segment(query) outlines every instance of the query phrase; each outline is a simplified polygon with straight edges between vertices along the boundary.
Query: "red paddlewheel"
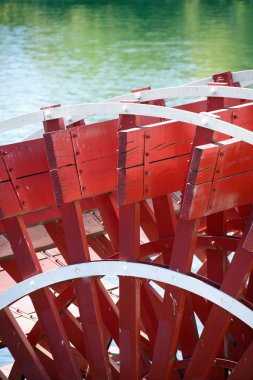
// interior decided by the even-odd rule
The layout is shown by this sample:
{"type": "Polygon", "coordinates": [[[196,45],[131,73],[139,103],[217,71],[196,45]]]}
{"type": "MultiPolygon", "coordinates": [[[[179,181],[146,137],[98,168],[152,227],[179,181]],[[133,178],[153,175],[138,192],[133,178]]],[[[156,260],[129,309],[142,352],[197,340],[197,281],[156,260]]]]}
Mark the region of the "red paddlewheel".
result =
{"type": "Polygon", "coordinates": [[[41,137],[1,147],[0,163],[0,347],[8,347],[14,359],[12,369],[0,368],[0,379],[87,379],[206,380],[232,380],[253,379],[253,208],[253,90],[238,86],[253,83],[253,71],[235,73],[222,73],[189,86],[154,90],[144,88],[105,103],[46,107],[37,112],[0,123],[0,131],[35,122],[43,122],[45,134],[41,137]],[[205,99],[169,109],[165,103],[168,98],[187,97],[205,99]],[[115,119],[88,124],[83,121],[91,114],[115,114],[115,119]]]}

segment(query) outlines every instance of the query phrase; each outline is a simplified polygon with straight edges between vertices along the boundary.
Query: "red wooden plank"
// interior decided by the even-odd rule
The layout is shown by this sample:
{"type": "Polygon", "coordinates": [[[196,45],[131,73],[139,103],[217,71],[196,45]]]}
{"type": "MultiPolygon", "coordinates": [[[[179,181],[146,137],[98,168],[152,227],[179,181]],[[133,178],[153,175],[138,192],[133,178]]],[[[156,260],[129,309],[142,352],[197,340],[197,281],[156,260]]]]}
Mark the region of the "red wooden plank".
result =
{"type": "Polygon", "coordinates": [[[56,201],[58,203],[65,203],[70,202],[74,200],[80,199],[82,197],[80,184],[78,175],[75,166],[65,166],[67,167],[62,167],[57,170],[51,170],[50,173],[56,201]]]}
{"type": "MultiPolygon", "coordinates": [[[[165,290],[162,313],[159,323],[153,358],[151,373],[150,379],[154,380],[164,378],[169,378],[172,372],[174,357],[178,344],[179,333],[183,315],[186,297],[186,293],[180,289],[169,286],[167,286],[165,290]]],[[[197,237],[197,233],[200,220],[192,220],[186,221],[180,217],[177,225],[174,243],[171,255],[170,264],[170,268],[183,273],[190,273],[197,237]]],[[[195,137],[193,143],[193,147],[204,142],[209,143],[213,136],[213,132],[209,130],[204,130],[197,128],[195,137]]],[[[194,329],[194,325],[195,321],[191,320],[191,315],[188,314],[189,329],[194,329]]]]}
{"type": "MultiPolygon", "coordinates": [[[[135,278],[121,277],[120,280],[120,379],[125,380],[131,379],[136,380],[140,380],[140,280],[135,278]],[[131,293],[131,299],[128,298],[131,293]]],[[[134,261],[139,259],[140,251],[139,252],[140,240],[140,213],[139,204],[128,205],[120,206],[120,259],[126,261],[134,261]]]]}
{"type": "MultiPolygon", "coordinates": [[[[51,352],[56,362],[57,367],[63,379],[72,377],[74,379],[78,379],[79,375],[74,361],[70,351],[70,346],[58,313],[52,300],[52,294],[49,289],[43,289],[40,291],[36,292],[31,295],[32,300],[38,316],[43,326],[44,332],[51,349],[51,352]]],[[[11,218],[4,220],[4,226],[18,265],[20,273],[22,274],[23,280],[41,272],[41,268],[23,221],[21,216],[17,218],[11,218]]]]}
{"type": "Polygon", "coordinates": [[[54,196],[53,189],[49,173],[47,171],[46,173],[38,174],[31,176],[18,179],[15,180],[16,185],[17,193],[21,201],[22,207],[24,211],[28,211],[52,206],[55,204],[55,200],[54,196]]]}
{"type": "Polygon", "coordinates": [[[13,178],[17,178],[44,172],[48,171],[49,168],[43,139],[35,139],[37,140],[26,141],[8,145],[2,146],[1,148],[4,152],[3,159],[5,163],[6,167],[10,172],[13,178]]]}
{"type": "Polygon", "coordinates": [[[141,319],[143,323],[150,342],[151,354],[150,361],[152,357],[155,341],[157,330],[158,324],[159,312],[161,309],[162,304],[162,300],[158,293],[152,288],[148,282],[143,280],[141,284],[141,319]]]}
{"type": "Polygon", "coordinates": [[[143,164],[144,158],[144,145],[145,131],[137,129],[130,132],[132,133],[127,133],[127,131],[122,130],[119,134],[119,142],[118,163],[118,167],[121,168],[131,167],[143,164]]]}
{"type": "Polygon", "coordinates": [[[70,165],[74,165],[75,163],[74,153],[72,143],[71,135],[70,130],[63,130],[59,131],[56,131],[49,133],[44,134],[44,138],[47,154],[50,169],[54,169],[70,165]]]}
{"type": "Polygon", "coordinates": [[[209,199],[212,187],[212,182],[207,182],[196,187],[191,184],[187,184],[187,186],[184,199],[183,200],[181,212],[181,217],[185,219],[194,219],[202,216],[207,214],[208,206],[209,199]]]}
{"type": "Polygon", "coordinates": [[[226,140],[221,142],[217,164],[215,176],[221,178],[231,176],[239,173],[243,173],[248,171],[253,170],[253,165],[252,161],[253,155],[253,146],[244,142],[233,139],[229,139],[231,140],[226,140]]]}
{"type": "Polygon", "coordinates": [[[195,131],[195,127],[189,124],[184,123],[175,121],[168,121],[152,126],[152,128],[145,130],[145,153],[149,153],[148,158],[150,162],[157,161],[189,153],[191,150],[192,141],[194,136],[195,131]]]}
{"type": "Polygon", "coordinates": [[[149,197],[153,198],[161,195],[171,193],[177,191],[182,190],[184,186],[186,178],[186,173],[188,165],[188,155],[184,155],[171,158],[171,159],[154,162],[149,165],[149,170],[146,176],[144,171],[144,193],[143,197],[149,197]]]}
{"type": "Polygon", "coordinates": [[[4,150],[1,150],[0,155],[0,182],[6,181],[10,179],[9,175],[4,162],[2,155],[6,154],[4,150]]]}
{"type": "Polygon", "coordinates": [[[253,180],[253,171],[249,172],[243,173],[231,177],[223,178],[217,181],[212,191],[209,202],[208,211],[209,214],[215,212],[225,210],[233,207],[240,206],[252,203],[253,199],[253,195],[251,189],[251,184],[253,180]],[[215,193],[213,192],[215,188],[215,193]]]}
{"type": "MultiPolygon", "coordinates": [[[[199,379],[206,379],[207,377],[214,359],[219,349],[231,321],[229,313],[215,305],[214,305],[209,315],[202,333],[201,338],[196,347],[194,354],[186,372],[185,378],[186,380],[194,378],[199,379]]],[[[238,248],[224,278],[223,282],[220,289],[235,298],[240,297],[245,285],[245,280],[252,269],[253,262],[252,253],[243,248],[243,246],[247,241],[248,237],[252,234],[253,230],[252,223],[252,212],[248,222],[248,225],[241,240],[238,248]]]]}
{"type": "MultiPolygon", "coordinates": [[[[25,223],[27,227],[34,225],[52,221],[55,220],[59,220],[60,218],[60,213],[58,207],[54,206],[47,209],[42,209],[29,212],[30,213],[23,214],[23,218],[25,223]]],[[[83,199],[80,201],[82,210],[85,211],[91,210],[96,208],[96,206],[94,198],[86,198],[88,199],[83,199]]],[[[4,228],[2,223],[0,220],[0,234],[4,232],[4,228]]]]}
{"type": "Polygon", "coordinates": [[[233,107],[233,119],[235,124],[244,128],[248,130],[253,131],[253,103],[248,103],[244,104],[241,104],[243,105],[233,107]]]}
{"type": "Polygon", "coordinates": [[[71,135],[73,144],[73,148],[76,155],[76,159],[77,165],[82,162],[96,160],[100,158],[107,157],[112,155],[116,155],[118,144],[117,135],[118,119],[114,119],[98,123],[87,125],[85,127],[77,127],[71,129],[71,135]]]}
{"type": "MultiPolygon", "coordinates": [[[[159,197],[153,199],[153,203],[156,220],[159,234],[159,238],[162,239],[170,237],[175,235],[176,225],[176,219],[172,199],[170,194],[159,197]]],[[[169,265],[170,250],[168,248],[167,250],[163,250],[164,262],[169,265]]]]}
{"type": "Polygon", "coordinates": [[[104,195],[97,196],[96,199],[96,203],[104,224],[106,230],[109,236],[111,244],[113,248],[114,252],[118,252],[119,248],[119,227],[118,210],[115,210],[113,202],[112,195],[106,194],[102,194],[104,195]]]}
{"type": "Polygon", "coordinates": [[[216,146],[211,144],[204,146],[196,147],[193,157],[186,190],[185,199],[182,208],[181,215],[185,218],[194,218],[202,216],[251,203],[252,199],[250,184],[253,177],[253,166],[251,157],[253,156],[253,148],[249,145],[232,139],[223,142],[216,146]]]}
{"type": "Polygon", "coordinates": [[[127,169],[122,169],[118,171],[118,200],[119,204],[128,204],[139,201],[143,200],[143,166],[137,166],[127,169]]]}
{"type": "Polygon", "coordinates": [[[0,183],[0,219],[2,219],[8,216],[17,214],[21,213],[22,209],[19,200],[11,182],[7,181],[8,182],[4,182],[0,183]]]}
{"type": "Polygon", "coordinates": [[[18,366],[22,373],[26,378],[34,378],[38,379],[45,380],[50,378],[41,363],[32,347],[13,316],[7,307],[6,309],[0,311],[0,335],[1,339],[5,342],[16,361],[18,366]]]}
{"type": "Polygon", "coordinates": [[[86,162],[83,162],[78,165],[79,171],[79,179],[81,184],[81,188],[82,196],[85,197],[95,196],[101,194],[113,191],[115,191],[117,187],[117,168],[116,170],[117,162],[117,158],[116,154],[110,156],[99,159],[86,162]]]}
{"type": "Polygon", "coordinates": [[[141,201],[140,206],[140,221],[141,227],[148,239],[153,241],[158,239],[159,236],[158,233],[156,221],[154,213],[149,204],[147,201],[141,201]]]}
{"type": "Polygon", "coordinates": [[[213,179],[216,168],[217,160],[218,159],[219,147],[213,144],[206,144],[206,145],[195,147],[192,158],[190,166],[189,173],[188,182],[192,184],[200,184],[209,181],[213,179]]]}
{"type": "MultiPolygon", "coordinates": [[[[107,379],[111,377],[110,372],[108,355],[103,334],[103,324],[101,314],[99,307],[98,298],[95,285],[95,278],[85,282],[81,279],[74,280],[75,285],[81,320],[83,328],[84,341],[88,360],[90,366],[91,376],[95,378],[107,379]]],[[[90,257],[85,232],[80,205],[79,201],[74,203],[63,204],[60,206],[68,253],[67,260],[68,264],[74,264],[89,261],[90,257]]]]}
{"type": "Polygon", "coordinates": [[[229,377],[230,380],[236,380],[249,379],[252,377],[253,369],[253,362],[252,358],[253,356],[253,343],[251,343],[237,364],[234,368],[230,376],[229,377]]]}

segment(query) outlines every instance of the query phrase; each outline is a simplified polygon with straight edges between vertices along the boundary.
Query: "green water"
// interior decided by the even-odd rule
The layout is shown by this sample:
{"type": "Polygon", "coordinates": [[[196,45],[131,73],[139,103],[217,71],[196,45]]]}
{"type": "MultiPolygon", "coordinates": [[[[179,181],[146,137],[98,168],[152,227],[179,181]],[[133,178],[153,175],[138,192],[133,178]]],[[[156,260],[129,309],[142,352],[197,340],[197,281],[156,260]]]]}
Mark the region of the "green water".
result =
{"type": "MultiPolygon", "coordinates": [[[[0,120],[27,112],[37,110],[40,106],[58,103],[65,104],[99,100],[127,92],[134,88],[146,86],[158,87],[179,84],[225,70],[238,70],[251,69],[253,65],[253,1],[198,0],[186,1],[154,0],[118,1],[114,0],[72,1],[67,0],[29,1],[0,1],[0,120]]],[[[11,139],[19,138],[29,132],[25,129],[12,134],[11,139]]],[[[4,134],[2,139],[8,139],[8,134],[4,134]]]]}

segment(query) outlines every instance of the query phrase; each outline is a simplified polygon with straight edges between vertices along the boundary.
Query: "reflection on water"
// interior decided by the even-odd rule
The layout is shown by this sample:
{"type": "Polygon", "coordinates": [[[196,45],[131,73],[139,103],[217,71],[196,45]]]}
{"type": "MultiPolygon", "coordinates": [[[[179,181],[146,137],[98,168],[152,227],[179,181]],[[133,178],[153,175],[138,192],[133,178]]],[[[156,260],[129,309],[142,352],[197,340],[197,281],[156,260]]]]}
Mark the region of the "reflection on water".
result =
{"type": "Polygon", "coordinates": [[[253,2],[240,0],[229,1],[175,0],[130,0],[126,2],[98,0],[78,1],[61,0],[57,1],[4,1],[0,1],[0,103],[0,120],[37,109],[41,106],[56,103],[69,104],[88,101],[96,101],[129,91],[133,88],[147,86],[158,87],[178,84],[225,70],[251,69],[253,53],[252,45],[253,25],[251,18],[253,11],[253,2]]]}

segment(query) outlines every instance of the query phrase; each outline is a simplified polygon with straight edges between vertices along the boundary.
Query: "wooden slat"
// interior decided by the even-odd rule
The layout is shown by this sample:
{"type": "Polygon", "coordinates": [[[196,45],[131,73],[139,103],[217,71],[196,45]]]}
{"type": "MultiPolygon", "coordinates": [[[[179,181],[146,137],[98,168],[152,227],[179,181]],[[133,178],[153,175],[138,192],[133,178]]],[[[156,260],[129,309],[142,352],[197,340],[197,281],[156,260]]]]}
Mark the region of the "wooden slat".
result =
{"type": "Polygon", "coordinates": [[[234,207],[248,204],[252,202],[253,198],[251,189],[251,185],[253,178],[253,147],[243,142],[238,141],[234,139],[230,139],[219,143],[219,146],[212,144],[196,147],[191,164],[186,191],[181,213],[182,217],[191,219],[226,210],[234,207]]]}
{"type": "Polygon", "coordinates": [[[10,171],[13,178],[18,178],[28,176],[39,173],[45,172],[49,170],[43,139],[35,139],[37,140],[28,141],[2,146],[1,149],[4,153],[3,155],[3,159],[8,170],[10,171]]]}

